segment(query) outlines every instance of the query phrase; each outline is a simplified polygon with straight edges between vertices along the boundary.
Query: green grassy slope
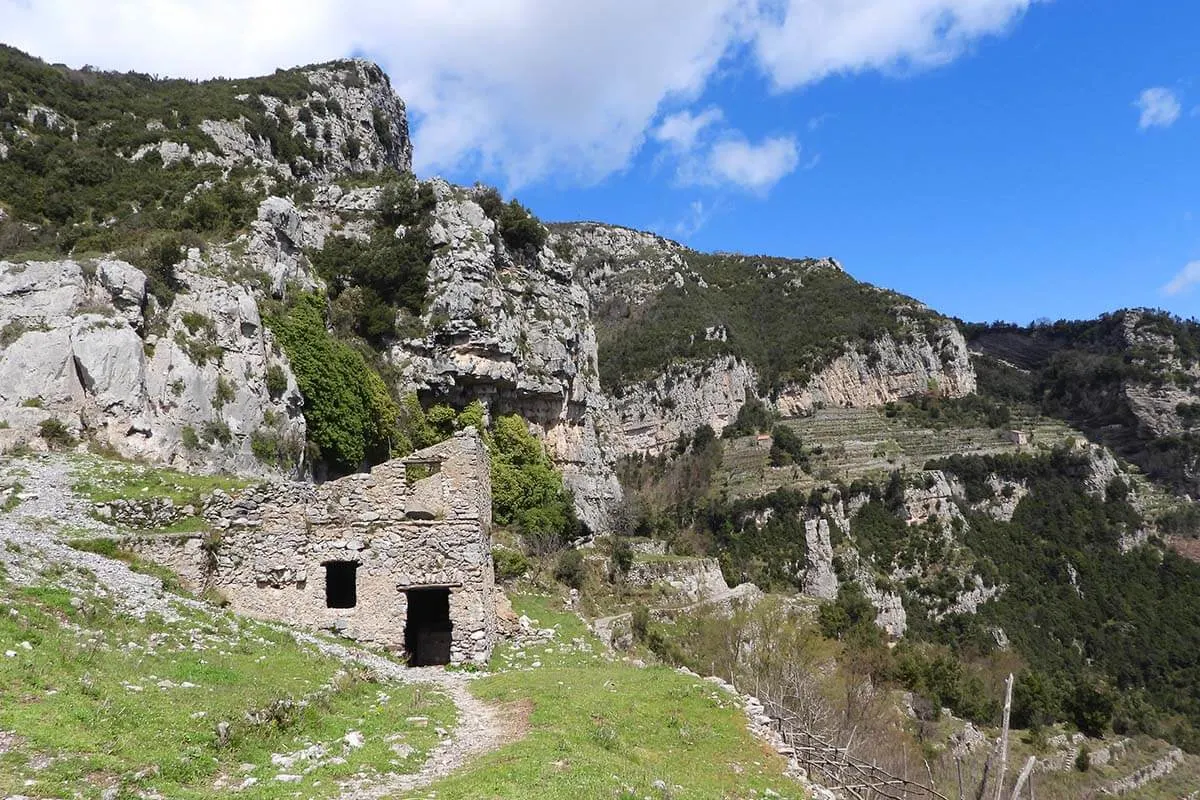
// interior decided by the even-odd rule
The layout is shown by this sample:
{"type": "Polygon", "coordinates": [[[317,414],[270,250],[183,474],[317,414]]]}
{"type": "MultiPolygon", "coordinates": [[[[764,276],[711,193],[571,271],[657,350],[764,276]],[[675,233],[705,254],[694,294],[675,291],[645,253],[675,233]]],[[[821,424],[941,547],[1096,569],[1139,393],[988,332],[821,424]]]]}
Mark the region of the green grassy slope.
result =
{"type": "Polygon", "coordinates": [[[144,791],[174,798],[225,797],[230,789],[250,782],[239,796],[254,798],[337,796],[337,780],[363,773],[416,771],[438,739],[435,727],[451,725],[455,713],[447,698],[426,687],[377,683],[366,673],[298,644],[287,633],[223,613],[180,607],[182,619],[169,623],[152,615],[142,622],[116,612],[106,600],[93,595],[80,600],[54,584],[60,576],[49,572],[42,587],[18,587],[0,578],[0,735],[0,795],[97,798],[115,788],[118,797],[135,797],[144,791]],[[286,756],[316,745],[327,751],[315,761],[272,763],[273,753],[286,756]],[[352,730],[363,735],[360,748],[346,743],[352,730]],[[280,773],[301,775],[297,783],[276,780],[280,773]],[[229,724],[227,741],[217,733],[221,721],[229,724]]]}
{"type": "Polygon", "coordinates": [[[599,647],[576,615],[554,610],[555,599],[527,596],[514,598],[515,609],[558,631],[554,644],[525,649],[501,646],[494,657],[494,666],[503,670],[472,685],[481,698],[528,709],[528,730],[523,739],[483,757],[460,773],[412,797],[464,798],[536,798],[550,800],[590,797],[702,799],[762,796],[768,789],[787,799],[806,796],[797,784],[781,775],[782,760],[749,735],[744,714],[731,697],[712,685],[660,666],[642,668],[600,656],[599,647]]]}

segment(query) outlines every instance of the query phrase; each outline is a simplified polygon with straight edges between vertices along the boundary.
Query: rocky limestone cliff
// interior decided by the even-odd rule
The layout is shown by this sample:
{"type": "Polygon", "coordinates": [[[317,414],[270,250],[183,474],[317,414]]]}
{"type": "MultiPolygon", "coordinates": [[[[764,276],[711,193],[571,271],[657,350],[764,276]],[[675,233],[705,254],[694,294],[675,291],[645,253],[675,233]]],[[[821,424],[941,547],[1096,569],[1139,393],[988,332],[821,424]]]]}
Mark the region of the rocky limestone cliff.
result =
{"type": "MultiPolygon", "coordinates": [[[[155,152],[165,170],[186,159],[197,165],[216,164],[225,169],[248,166],[262,171],[277,170],[292,178],[325,182],[345,174],[390,168],[404,173],[411,170],[412,154],[405,105],[392,91],[388,77],[372,62],[356,59],[319,65],[299,71],[310,83],[310,91],[302,98],[286,100],[271,94],[238,94],[237,100],[257,103],[283,125],[286,133],[308,143],[314,157],[299,156],[293,160],[282,160],[269,141],[258,134],[245,117],[200,120],[197,127],[213,142],[213,149],[195,149],[186,142],[176,141],[167,132],[161,140],[140,146],[126,157],[136,162],[155,152]]],[[[160,122],[153,120],[147,122],[149,130],[165,130],[160,122]]]]}
{"type": "Polygon", "coordinates": [[[430,234],[437,251],[429,267],[427,307],[423,320],[427,335],[397,343],[389,354],[407,384],[424,396],[460,404],[479,399],[492,414],[520,413],[541,437],[575,497],[578,514],[593,531],[607,530],[608,516],[622,493],[614,475],[617,432],[608,400],[599,387],[596,338],[588,292],[573,280],[572,264],[559,258],[550,246],[534,254],[516,253],[506,246],[472,192],[435,179],[432,185],[437,202],[430,234]]]}
{"type": "Polygon", "coordinates": [[[762,392],[756,369],[734,356],[720,356],[710,361],[673,364],[660,377],[620,389],[613,402],[624,436],[622,452],[660,453],[683,435],[691,435],[700,425],[709,424],[718,434],[730,423],[747,400],[757,397],[774,406],[783,417],[809,415],[815,407],[869,407],[933,391],[948,397],[960,397],[976,392],[976,380],[965,341],[953,323],[943,321],[932,338],[916,328],[906,344],[886,333],[863,350],[850,348],[803,386],[788,386],[778,392],[762,392]]]}
{"type": "Polygon", "coordinates": [[[757,377],[753,369],[742,361],[731,356],[723,356],[711,362],[673,365],[660,377],[624,391],[614,401],[623,437],[621,448],[623,454],[634,452],[657,454],[672,446],[680,436],[690,436],[698,427],[707,424],[719,435],[736,417],[743,404],[756,394],[757,377]]]}
{"type": "Polygon", "coordinates": [[[899,341],[888,332],[861,348],[850,348],[802,387],[788,387],[780,391],[775,401],[780,412],[786,416],[798,416],[817,406],[863,407],[880,405],[906,397],[932,392],[948,397],[961,397],[976,392],[976,379],[964,338],[952,321],[940,321],[934,326],[932,336],[919,326],[911,326],[907,341],[899,341]]]}
{"type": "Polygon", "coordinates": [[[20,440],[37,444],[40,423],[52,418],[126,456],[147,458],[180,466],[260,472],[267,468],[252,452],[253,436],[271,436],[276,443],[291,443],[300,459],[305,429],[300,396],[286,360],[263,325],[254,297],[247,288],[211,274],[211,265],[194,249],[177,271],[185,290],[164,310],[147,293],[145,276],[129,264],[115,260],[0,263],[0,416],[7,424],[0,432],[0,439],[8,446],[20,440]],[[267,371],[276,367],[285,384],[273,397],[266,384],[267,371]]]}

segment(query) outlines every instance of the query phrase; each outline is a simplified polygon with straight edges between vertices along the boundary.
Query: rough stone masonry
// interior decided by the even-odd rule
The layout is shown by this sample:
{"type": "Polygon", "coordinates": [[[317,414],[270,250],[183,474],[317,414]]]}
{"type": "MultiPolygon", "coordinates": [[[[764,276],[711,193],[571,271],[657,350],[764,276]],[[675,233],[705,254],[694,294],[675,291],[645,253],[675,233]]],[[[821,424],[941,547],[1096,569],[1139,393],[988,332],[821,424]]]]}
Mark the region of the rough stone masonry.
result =
{"type": "Polygon", "coordinates": [[[404,651],[412,664],[487,662],[497,635],[491,545],[491,487],[487,451],[476,430],[468,428],[442,443],[362,472],[319,485],[283,483],[254,488],[234,497],[218,493],[205,507],[205,515],[219,536],[143,539],[131,544],[144,555],[173,567],[188,581],[220,591],[234,610],[261,618],[334,631],[357,640],[404,651]]]}

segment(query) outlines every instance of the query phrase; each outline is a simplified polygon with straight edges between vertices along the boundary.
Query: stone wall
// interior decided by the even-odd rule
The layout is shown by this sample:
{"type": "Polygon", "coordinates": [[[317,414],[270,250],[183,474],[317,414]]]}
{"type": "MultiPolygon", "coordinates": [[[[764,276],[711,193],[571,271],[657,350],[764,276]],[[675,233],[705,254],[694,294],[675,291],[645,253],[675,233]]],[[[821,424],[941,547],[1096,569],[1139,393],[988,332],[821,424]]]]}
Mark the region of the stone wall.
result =
{"type": "Polygon", "coordinates": [[[189,583],[198,580],[225,597],[235,610],[257,617],[334,631],[352,638],[398,650],[404,648],[408,605],[407,590],[432,587],[449,589],[452,663],[487,663],[497,634],[490,538],[491,490],[487,452],[478,434],[470,428],[443,443],[375,467],[370,473],[355,474],[317,486],[297,483],[267,484],[232,497],[218,493],[205,507],[205,515],[218,534],[207,541],[143,540],[134,549],[177,570],[189,583]],[[356,604],[350,608],[330,608],[327,602],[327,565],[332,562],[356,563],[356,604]]]}

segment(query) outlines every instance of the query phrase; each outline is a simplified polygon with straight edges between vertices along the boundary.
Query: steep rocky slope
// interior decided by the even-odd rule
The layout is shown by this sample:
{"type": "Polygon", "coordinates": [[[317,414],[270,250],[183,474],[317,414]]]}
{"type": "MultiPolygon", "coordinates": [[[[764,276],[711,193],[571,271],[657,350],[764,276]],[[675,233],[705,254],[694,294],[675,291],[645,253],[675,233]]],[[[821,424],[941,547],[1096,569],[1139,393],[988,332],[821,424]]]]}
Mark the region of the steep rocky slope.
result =
{"type": "Polygon", "coordinates": [[[1053,323],[1022,328],[1010,325],[970,326],[971,346],[987,375],[982,389],[997,396],[1013,396],[1040,404],[1043,410],[1072,422],[1173,488],[1195,497],[1200,490],[1200,447],[1194,429],[1200,418],[1200,324],[1151,310],[1134,309],[1115,312],[1095,320],[1053,323]]]}
{"type": "Polygon", "coordinates": [[[601,380],[612,395],[624,436],[623,452],[656,453],[706,423],[719,433],[750,397],[766,400],[786,416],[800,415],[822,406],[864,407],[930,391],[954,398],[975,391],[975,379],[964,341],[954,324],[909,298],[855,281],[832,259],[792,260],[750,256],[702,254],[652,234],[593,223],[554,226],[555,244],[574,256],[578,278],[592,296],[598,330],[601,380]]]}
{"type": "Polygon", "coordinates": [[[376,65],[344,60],[255,79],[194,83],[54,68],[6,48],[0,90],[0,138],[7,148],[0,164],[0,326],[3,330],[0,371],[12,377],[0,394],[7,443],[32,438],[49,418],[122,453],[198,467],[306,472],[304,401],[286,356],[257,308],[267,301],[289,303],[302,291],[328,291],[329,327],[365,354],[398,398],[415,391],[424,402],[484,403],[489,414],[519,413],[539,432],[575,495],[579,517],[594,530],[603,530],[621,493],[612,465],[623,453],[655,452],[706,423],[720,431],[749,397],[764,397],[791,415],[822,405],[869,405],[932,389],[952,396],[972,391],[974,379],[958,334],[951,324],[909,299],[855,282],[833,262],[703,255],[651,234],[597,224],[556,226],[549,238],[524,210],[483,189],[465,189],[437,180],[413,187],[405,107],[376,65]],[[779,300],[769,312],[803,337],[779,342],[744,310],[747,294],[779,300]],[[54,159],[99,161],[107,171],[84,183],[43,167],[54,159]],[[662,326],[680,302],[694,309],[677,328],[662,326]],[[398,212],[395,198],[411,191],[415,199],[398,212]]]}

